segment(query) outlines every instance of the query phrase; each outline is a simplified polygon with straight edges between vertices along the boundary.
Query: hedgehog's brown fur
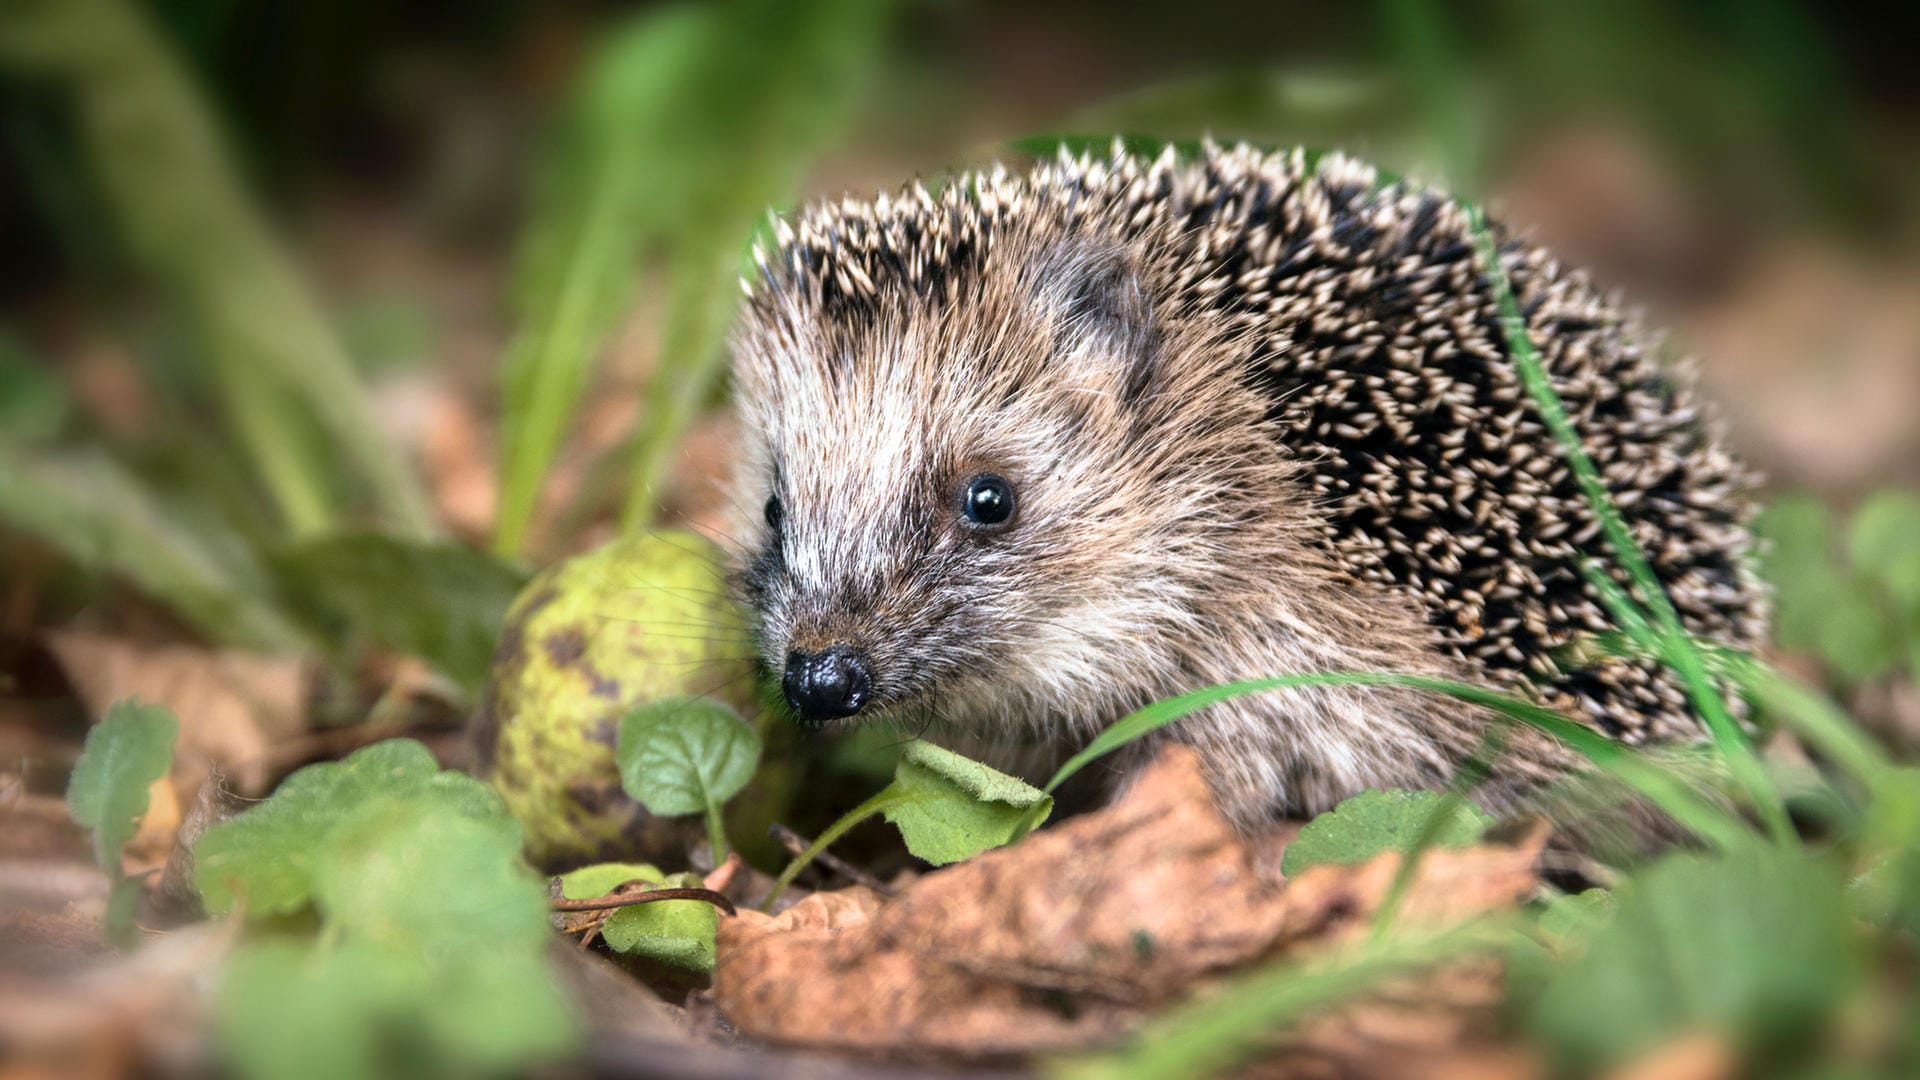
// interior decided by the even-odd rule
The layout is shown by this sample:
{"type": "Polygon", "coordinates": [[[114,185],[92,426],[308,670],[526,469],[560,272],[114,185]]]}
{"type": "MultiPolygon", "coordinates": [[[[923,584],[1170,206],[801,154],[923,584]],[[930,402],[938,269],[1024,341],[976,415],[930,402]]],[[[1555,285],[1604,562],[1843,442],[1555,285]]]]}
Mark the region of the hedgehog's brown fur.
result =
{"type": "MultiPolygon", "coordinates": [[[[759,615],[762,652],[777,667],[789,649],[853,643],[874,657],[876,712],[906,722],[941,720],[979,736],[1086,735],[1159,696],[1230,680],[1302,670],[1385,670],[1450,676],[1528,692],[1630,743],[1696,735],[1681,687],[1652,664],[1616,658],[1574,667],[1563,647],[1609,624],[1576,559],[1601,552],[1596,522],[1512,367],[1463,211],[1443,197],[1348,160],[1208,147],[1198,161],[1063,158],[1018,177],[996,170],[959,178],[937,196],[917,186],[895,197],[817,206],[779,230],[736,343],[736,378],[750,446],[740,485],[744,593],[759,615]],[[983,470],[1008,477],[1019,495],[1015,526],[987,537],[960,527],[956,493],[983,470]],[[771,494],[785,507],[779,529],[757,520],[771,494]]],[[[1752,646],[1764,632],[1764,602],[1745,564],[1748,473],[1721,449],[1682,377],[1661,367],[1650,334],[1585,279],[1497,229],[1503,263],[1549,372],[1590,452],[1691,631],[1730,646],[1752,646]]],[[[1376,687],[1275,692],[1213,706],[1169,730],[1199,749],[1224,806],[1241,823],[1321,809],[1363,787],[1442,784],[1477,744],[1484,717],[1447,699],[1376,687]]],[[[1519,737],[1484,794],[1504,802],[1566,763],[1542,738],[1519,737]]]]}

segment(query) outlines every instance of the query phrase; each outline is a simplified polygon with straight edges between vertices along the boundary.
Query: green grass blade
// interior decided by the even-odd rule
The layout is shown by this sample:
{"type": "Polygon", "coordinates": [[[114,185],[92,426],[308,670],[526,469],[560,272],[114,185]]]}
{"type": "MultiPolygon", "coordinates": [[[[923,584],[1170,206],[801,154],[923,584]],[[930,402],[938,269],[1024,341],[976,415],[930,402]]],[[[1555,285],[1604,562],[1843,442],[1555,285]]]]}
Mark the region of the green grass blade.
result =
{"type": "Polygon", "coordinates": [[[623,529],[643,529],[656,514],[657,490],[684,432],[719,383],[724,369],[723,336],[740,297],[735,279],[742,251],[768,206],[790,204],[810,163],[844,132],[870,76],[895,4],[890,0],[830,0],[801,6],[776,0],[755,0],[730,7],[724,49],[709,60],[701,86],[702,126],[674,147],[687,175],[670,240],[674,254],[670,311],[658,370],[651,386],[632,463],[623,529]]]}
{"type": "Polygon", "coordinates": [[[635,444],[624,524],[637,529],[652,519],[656,487],[691,420],[716,388],[723,369],[722,340],[738,299],[738,252],[767,204],[788,201],[806,165],[844,125],[874,54],[887,0],[838,0],[806,5],[746,0],[732,4],[670,9],[642,17],[612,40],[590,67],[543,176],[541,205],[524,251],[518,285],[524,325],[505,362],[501,507],[493,544],[501,554],[519,554],[545,477],[591,375],[594,356],[636,287],[638,259],[655,251],[669,256],[666,327],[635,444]]]}
{"type": "Polygon", "coordinates": [[[215,641],[269,649],[299,649],[312,644],[269,600],[273,587],[245,537],[184,516],[156,499],[152,487],[100,451],[35,454],[17,451],[0,442],[0,520],[42,539],[84,569],[118,575],[190,622],[215,641]]]}
{"type": "MultiPolygon", "coordinates": [[[[1788,842],[1795,836],[1785,808],[1747,738],[1734,719],[1718,686],[1709,675],[1699,649],[1685,628],[1639,543],[1633,536],[1575,428],[1534,345],[1500,256],[1499,248],[1480,205],[1463,200],[1483,273],[1496,305],[1509,356],[1544,423],[1559,444],[1577,484],[1599,523],[1609,550],[1646,605],[1659,641],[1661,659],[1673,668],[1687,686],[1689,697],[1733,774],[1777,841],[1788,842]]],[[[1388,6],[1389,26],[1397,38],[1400,51],[1425,86],[1430,128],[1458,183],[1473,183],[1479,156],[1464,99],[1465,77],[1438,8],[1428,0],[1393,0],[1388,6]]],[[[1632,634],[1645,620],[1618,589],[1601,593],[1619,622],[1632,634]]]]}
{"type": "Polygon", "coordinates": [[[1756,659],[1742,655],[1733,658],[1732,670],[1737,681],[1764,709],[1790,726],[1812,749],[1837,764],[1842,770],[1871,788],[1894,769],[1894,763],[1883,748],[1825,696],[1756,659]]]}
{"type": "Polygon", "coordinates": [[[1685,628],[1645,554],[1625,522],[1557,394],[1534,345],[1481,208],[1470,203],[1466,207],[1486,280],[1494,296],[1510,355],[1541,417],[1560,445],[1574,477],[1599,522],[1613,556],[1624,569],[1651,610],[1657,628],[1662,658],[1683,678],[1690,698],[1733,774],[1777,842],[1790,843],[1795,835],[1784,805],[1744,732],[1733,718],[1719,688],[1709,674],[1700,649],[1685,628]]]}
{"type": "Polygon", "coordinates": [[[699,107],[695,87],[703,59],[722,38],[714,9],[676,8],[640,16],[609,38],[586,63],[542,151],[536,184],[535,206],[516,259],[514,301],[519,327],[503,358],[499,508],[493,539],[494,551],[510,558],[521,554],[545,478],[590,379],[597,353],[633,296],[641,254],[659,240],[676,194],[672,110],[699,107]]]}
{"type": "Polygon", "coordinates": [[[59,84],[74,105],[81,143],[134,259],[192,318],[221,390],[222,403],[284,519],[297,531],[315,531],[339,520],[345,500],[332,481],[334,455],[350,463],[393,524],[417,532],[427,532],[430,518],[416,479],[374,424],[363,387],[338,338],[246,191],[204,101],[143,15],[122,0],[67,0],[21,5],[0,29],[0,54],[18,71],[59,84]]]}
{"type": "Polygon", "coordinates": [[[1383,938],[1390,928],[1406,895],[1416,878],[1419,865],[1426,851],[1437,843],[1467,803],[1467,796],[1486,779],[1508,741],[1511,722],[1503,715],[1484,732],[1473,754],[1457,770],[1442,800],[1429,814],[1401,862],[1385,896],[1376,912],[1371,933],[1376,940],[1383,938]]]}
{"type": "Polygon", "coordinates": [[[738,234],[730,229],[711,235],[681,251],[673,267],[670,285],[670,311],[661,341],[662,363],[649,386],[631,460],[628,494],[623,505],[621,528],[629,533],[644,530],[654,519],[658,488],[682,437],[723,374],[726,356],[722,343],[740,297],[736,281],[738,234]]]}
{"type": "Polygon", "coordinates": [[[1198,710],[1239,696],[1276,690],[1334,686],[1372,686],[1405,688],[1445,694],[1469,703],[1486,707],[1560,740],[1599,769],[1622,780],[1685,827],[1723,849],[1745,845],[1751,833],[1742,821],[1694,793],[1687,783],[1623,745],[1532,702],[1496,690],[1434,677],[1385,673],[1343,672],[1287,675],[1224,684],[1171,697],[1142,708],[1114,723],[1059,768],[1044,788],[1050,793],[1090,762],[1198,710]]]}
{"type": "Polygon", "coordinates": [[[891,784],[836,820],[805,849],[792,859],[776,880],[761,910],[771,912],[775,904],[799,873],[832,844],[858,824],[887,810],[905,800],[907,796],[891,784]]]}
{"type": "Polygon", "coordinates": [[[1483,921],[1428,935],[1393,937],[1306,961],[1273,966],[1239,978],[1173,1010],[1142,1029],[1127,1048],[1107,1054],[1053,1063],[1045,1072],[1062,1080],[1177,1080],[1212,1075],[1233,1066],[1274,1038],[1276,1033],[1320,1010],[1357,997],[1389,980],[1473,954],[1505,950],[1513,938],[1512,928],[1496,921],[1483,921]]]}

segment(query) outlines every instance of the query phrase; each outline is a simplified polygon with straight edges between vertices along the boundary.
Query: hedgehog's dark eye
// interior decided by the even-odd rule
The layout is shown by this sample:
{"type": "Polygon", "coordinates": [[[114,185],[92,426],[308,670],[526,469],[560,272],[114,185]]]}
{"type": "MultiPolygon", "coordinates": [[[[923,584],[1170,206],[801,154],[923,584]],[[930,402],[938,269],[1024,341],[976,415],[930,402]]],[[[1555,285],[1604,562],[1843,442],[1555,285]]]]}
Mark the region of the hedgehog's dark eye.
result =
{"type": "Polygon", "coordinates": [[[776,533],[780,531],[784,518],[784,513],[782,505],[777,495],[769,497],[764,506],[763,512],[767,525],[776,533]]]}
{"type": "Polygon", "coordinates": [[[971,481],[963,496],[962,513],[971,524],[984,528],[1002,527],[1010,523],[1014,515],[1015,506],[1013,490],[1006,480],[994,474],[982,474],[971,481]]]}

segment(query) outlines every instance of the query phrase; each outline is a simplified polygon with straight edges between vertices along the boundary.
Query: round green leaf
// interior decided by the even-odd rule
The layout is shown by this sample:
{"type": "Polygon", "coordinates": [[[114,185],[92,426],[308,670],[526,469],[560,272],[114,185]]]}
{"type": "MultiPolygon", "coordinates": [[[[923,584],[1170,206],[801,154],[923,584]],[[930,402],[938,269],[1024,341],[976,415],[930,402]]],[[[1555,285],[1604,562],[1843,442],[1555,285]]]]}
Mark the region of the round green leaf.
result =
{"type": "Polygon", "coordinates": [[[751,780],[762,750],[759,736],[732,708],[706,698],[674,697],[636,707],[622,718],[616,753],[624,789],[656,816],[680,816],[700,813],[738,793],[751,780]]]}
{"type": "Polygon", "coordinates": [[[1870,496],[1856,511],[1849,526],[1848,542],[1849,556],[1856,569],[1871,576],[1884,577],[1888,570],[1907,559],[1920,554],[1920,497],[1905,492],[1883,491],[1870,496]]]}
{"type": "Polygon", "coordinates": [[[1891,613],[1883,607],[1883,595],[1863,581],[1850,580],[1836,586],[1821,601],[1815,650],[1833,675],[1843,684],[1854,685],[1876,678],[1893,668],[1902,661],[1899,629],[1891,613]]]}
{"type": "Polygon", "coordinates": [[[497,793],[468,774],[441,770],[430,751],[412,739],[394,739],[364,747],[340,761],[307,766],[289,776],[269,799],[208,830],[195,845],[195,882],[210,913],[222,913],[232,908],[238,892],[246,895],[250,916],[290,914],[306,906],[314,893],[316,857],[334,830],[378,798],[418,797],[464,816],[513,828],[497,793]]]}
{"type": "MultiPolygon", "coordinates": [[[[1449,797],[1439,792],[1390,789],[1366,791],[1343,801],[1332,810],[1315,817],[1285,849],[1281,870],[1289,876],[1322,862],[1353,866],[1388,850],[1406,851],[1417,840],[1429,817],[1449,797]]],[[[1433,843],[1440,847],[1467,847],[1478,841],[1495,819],[1472,803],[1460,803],[1433,843]]]]}
{"type": "MultiPolygon", "coordinates": [[[[610,948],[622,953],[638,955],[698,972],[712,972],[715,963],[718,911],[711,903],[695,900],[669,900],[624,907],[613,912],[601,927],[601,936],[610,948]]],[[[663,881],[664,887],[700,887],[702,882],[696,875],[673,875],[663,881]]]]}

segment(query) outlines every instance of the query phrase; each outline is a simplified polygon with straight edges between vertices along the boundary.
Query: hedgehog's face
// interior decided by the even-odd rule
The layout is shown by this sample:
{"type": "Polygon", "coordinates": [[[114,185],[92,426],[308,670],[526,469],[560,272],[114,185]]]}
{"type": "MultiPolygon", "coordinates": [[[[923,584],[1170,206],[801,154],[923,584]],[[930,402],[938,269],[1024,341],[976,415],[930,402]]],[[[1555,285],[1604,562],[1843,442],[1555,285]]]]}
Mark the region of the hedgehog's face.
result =
{"type": "Polygon", "coordinates": [[[758,617],[759,648],[798,718],[809,726],[877,715],[916,725],[936,719],[986,722],[1055,712],[1104,688],[1140,681],[1130,634],[1143,628],[1116,623],[1113,609],[1139,618],[1176,601],[1169,577],[1155,572],[1174,536],[1165,523],[1191,491],[1151,489],[1169,433],[1142,422],[1138,407],[1156,345],[1138,282],[1107,259],[1071,254],[1032,261],[1030,271],[990,279],[962,303],[918,302],[857,327],[794,305],[760,314],[736,348],[738,392],[750,451],[737,487],[744,595],[758,617]]]}

